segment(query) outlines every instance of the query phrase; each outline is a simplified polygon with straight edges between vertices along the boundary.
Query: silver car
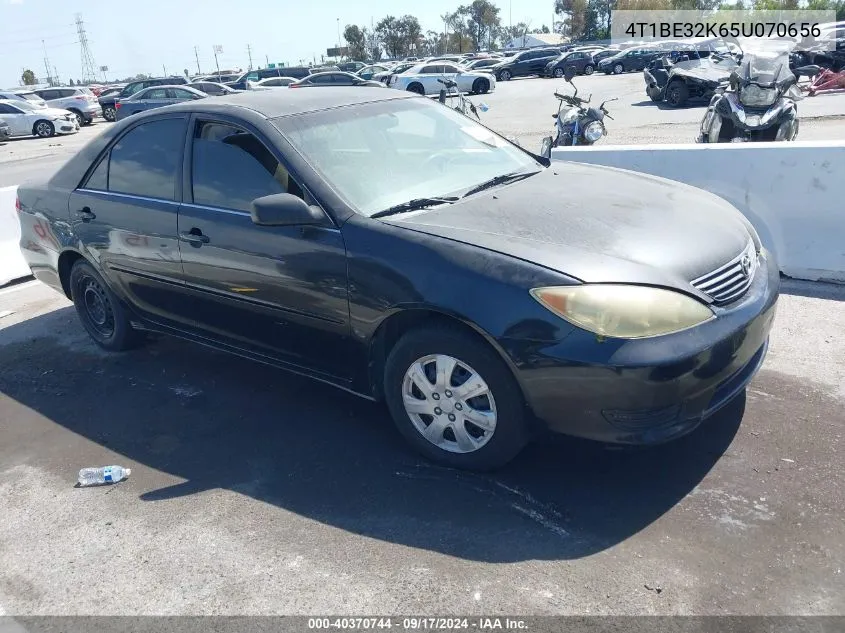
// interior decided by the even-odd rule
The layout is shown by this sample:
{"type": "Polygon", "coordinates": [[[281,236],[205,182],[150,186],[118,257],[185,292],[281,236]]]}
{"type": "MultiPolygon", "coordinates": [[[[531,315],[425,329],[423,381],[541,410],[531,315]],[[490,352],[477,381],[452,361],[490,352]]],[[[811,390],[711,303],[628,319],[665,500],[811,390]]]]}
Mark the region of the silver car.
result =
{"type": "Polygon", "coordinates": [[[28,102],[32,105],[39,107],[47,107],[43,99],[30,90],[16,90],[14,91],[0,91],[0,99],[13,100],[23,100],[28,102]]]}
{"type": "Polygon", "coordinates": [[[43,99],[48,107],[67,110],[73,113],[81,126],[90,124],[95,116],[100,112],[100,106],[97,98],[88,87],[54,87],[34,90],[34,93],[43,99]]]}

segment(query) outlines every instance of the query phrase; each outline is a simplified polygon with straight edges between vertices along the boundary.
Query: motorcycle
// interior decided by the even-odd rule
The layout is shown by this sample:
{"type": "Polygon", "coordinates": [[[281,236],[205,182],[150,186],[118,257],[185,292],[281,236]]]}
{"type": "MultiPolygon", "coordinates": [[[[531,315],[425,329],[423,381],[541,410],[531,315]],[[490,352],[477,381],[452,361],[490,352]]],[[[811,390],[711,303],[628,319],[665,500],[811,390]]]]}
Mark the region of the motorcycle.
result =
{"type": "Polygon", "coordinates": [[[605,100],[598,108],[586,106],[590,103],[592,94],[585,99],[578,97],[578,89],[571,80],[575,75],[575,69],[572,65],[565,68],[565,80],[572,85],[575,90],[574,95],[568,95],[555,92],[555,96],[559,101],[558,112],[552,116],[555,120],[555,131],[553,135],[544,138],[541,145],[540,156],[550,158],[552,147],[584,145],[592,145],[608,133],[604,124],[604,118],[613,119],[605,107],[607,103],[617,100],[617,98],[605,100]],[[562,112],[564,104],[568,106],[566,110],[562,112]]]}
{"type": "MultiPolygon", "coordinates": [[[[799,124],[796,101],[802,97],[796,87],[797,77],[790,69],[788,52],[743,52],[741,63],[731,74],[727,83],[717,88],[703,117],[697,143],[768,141],[793,141],[797,137],[799,124]]],[[[797,74],[811,75],[819,72],[817,67],[805,66],[796,69],[797,74]]]]}

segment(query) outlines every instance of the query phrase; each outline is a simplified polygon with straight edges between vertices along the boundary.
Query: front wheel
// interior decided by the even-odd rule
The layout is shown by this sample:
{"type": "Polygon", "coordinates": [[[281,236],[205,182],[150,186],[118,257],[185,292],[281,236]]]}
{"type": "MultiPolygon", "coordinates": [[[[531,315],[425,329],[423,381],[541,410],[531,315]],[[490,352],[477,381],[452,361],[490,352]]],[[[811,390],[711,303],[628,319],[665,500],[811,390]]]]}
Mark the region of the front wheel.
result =
{"type": "Polygon", "coordinates": [[[564,72],[563,68],[558,67],[554,69],[554,77],[559,79],[563,77],[565,73],[564,72]]]}
{"type": "Polygon", "coordinates": [[[666,102],[673,107],[680,107],[684,105],[688,99],[689,95],[689,91],[687,85],[681,81],[673,81],[666,90],[666,102]]]}
{"type": "Polygon", "coordinates": [[[618,63],[613,66],[613,73],[619,75],[617,74],[622,74],[624,71],[624,66],[620,63],[618,63]]]}
{"type": "Polygon", "coordinates": [[[454,467],[472,470],[489,470],[501,467],[515,457],[525,445],[527,438],[524,404],[520,389],[508,367],[488,345],[471,335],[451,326],[437,326],[410,331],[401,338],[388,356],[384,377],[384,393],[389,410],[399,431],[415,449],[432,460],[454,467]]]}
{"type": "Polygon", "coordinates": [[[595,70],[595,67],[591,64],[587,64],[584,68],[583,73],[586,75],[592,75],[595,70]]]}
{"type": "Polygon", "coordinates": [[[55,133],[55,129],[54,125],[50,122],[45,120],[37,121],[33,127],[33,134],[41,138],[47,138],[52,137],[55,133]]]}
{"type": "Polygon", "coordinates": [[[87,261],[80,259],[74,265],[70,274],[71,297],[83,326],[97,345],[109,351],[123,351],[136,346],[143,338],[143,334],[132,327],[124,307],[112,292],[98,272],[87,261]]]}

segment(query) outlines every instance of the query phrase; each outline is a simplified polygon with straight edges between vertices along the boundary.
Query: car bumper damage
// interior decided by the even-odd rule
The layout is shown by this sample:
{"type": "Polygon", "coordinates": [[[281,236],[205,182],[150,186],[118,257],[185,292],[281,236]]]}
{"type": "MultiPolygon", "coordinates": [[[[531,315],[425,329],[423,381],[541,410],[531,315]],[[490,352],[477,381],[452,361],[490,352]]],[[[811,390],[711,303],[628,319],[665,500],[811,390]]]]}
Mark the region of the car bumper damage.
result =
{"type": "MultiPolygon", "coordinates": [[[[754,280],[744,296],[725,308],[715,308],[718,318],[689,330],[653,338],[633,340],[611,339],[600,341],[594,335],[579,329],[551,347],[539,348],[527,353],[525,349],[519,350],[518,377],[534,415],[551,431],[612,443],[644,445],[661,443],[689,433],[741,393],[763,363],[767,350],[769,333],[774,319],[779,283],[778,267],[764,251],[754,280]]],[[[509,341],[502,341],[507,351],[509,341]]]]}

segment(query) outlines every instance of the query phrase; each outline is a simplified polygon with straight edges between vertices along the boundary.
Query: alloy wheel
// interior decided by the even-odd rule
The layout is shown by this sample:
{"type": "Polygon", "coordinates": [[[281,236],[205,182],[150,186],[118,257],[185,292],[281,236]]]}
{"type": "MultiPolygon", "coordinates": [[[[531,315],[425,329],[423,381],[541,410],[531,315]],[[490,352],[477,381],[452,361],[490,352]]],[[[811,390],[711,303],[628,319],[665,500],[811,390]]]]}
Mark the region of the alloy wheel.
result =
{"type": "Polygon", "coordinates": [[[555,68],[554,73],[555,78],[560,78],[564,76],[564,72],[563,69],[558,67],[559,68],[555,68]]]}
{"type": "Polygon", "coordinates": [[[44,138],[52,136],[53,132],[53,129],[50,123],[45,121],[40,121],[36,126],[36,134],[40,137],[44,138]]]}
{"type": "Polygon", "coordinates": [[[620,74],[624,71],[624,67],[621,63],[617,63],[613,68],[614,75],[615,74],[620,74]]]}
{"type": "Polygon", "coordinates": [[[452,453],[470,453],[478,450],[488,443],[496,430],[497,418],[496,404],[490,388],[480,374],[467,364],[449,355],[434,354],[421,357],[411,364],[405,373],[402,388],[402,398],[405,410],[416,430],[433,445],[452,453]]]}

